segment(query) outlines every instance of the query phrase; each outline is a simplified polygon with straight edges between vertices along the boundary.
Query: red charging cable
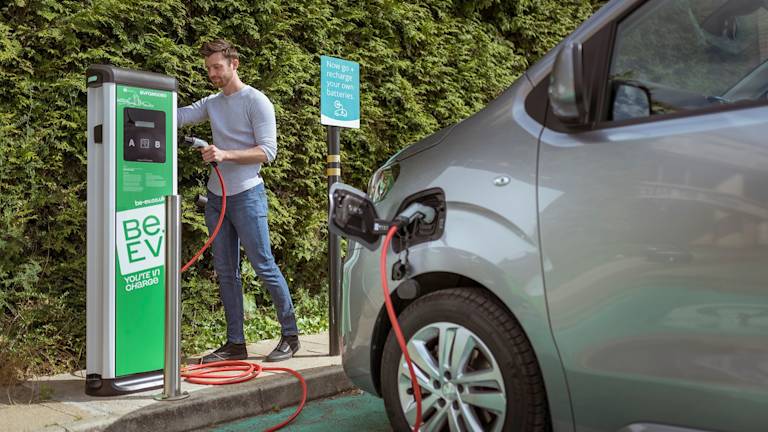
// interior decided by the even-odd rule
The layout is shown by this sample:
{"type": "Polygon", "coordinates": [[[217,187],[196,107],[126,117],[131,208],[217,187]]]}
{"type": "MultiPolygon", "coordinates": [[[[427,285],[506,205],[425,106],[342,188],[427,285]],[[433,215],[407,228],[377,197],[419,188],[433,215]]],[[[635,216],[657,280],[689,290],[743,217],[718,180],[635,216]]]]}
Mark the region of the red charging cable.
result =
{"type": "Polygon", "coordinates": [[[263,371],[278,371],[290,373],[298,379],[302,388],[302,395],[300,404],[294,412],[288,419],[281,423],[265,430],[267,432],[277,431],[292,422],[300,413],[305,405],[307,396],[307,386],[305,381],[301,375],[293,369],[277,367],[264,367],[258,364],[245,361],[220,361],[205,364],[189,365],[183,368],[181,374],[188,382],[197,384],[210,385],[224,385],[244,382],[256,377],[263,371]],[[239,371],[238,375],[229,373],[239,371]]]}
{"type": "MultiPolygon", "coordinates": [[[[280,371],[289,373],[298,378],[302,388],[302,396],[300,404],[293,414],[285,421],[266,430],[266,432],[271,432],[281,429],[293,421],[303,409],[307,398],[307,384],[301,375],[293,369],[277,367],[263,367],[258,364],[245,361],[219,361],[203,364],[182,366],[181,376],[191,383],[207,385],[224,385],[244,382],[256,377],[263,371],[280,371]],[[232,375],[232,371],[240,371],[240,374],[232,375]]],[[[226,210],[226,188],[225,183],[217,165],[212,164],[217,175],[222,189],[222,205],[217,225],[204,245],[181,269],[182,273],[192,266],[207,248],[211,245],[218,233],[223,222],[226,210]]]]}
{"type": "Polygon", "coordinates": [[[387,313],[398,343],[407,363],[417,408],[416,419],[413,430],[415,432],[419,430],[422,418],[422,404],[420,387],[418,383],[412,363],[408,352],[406,343],[397,319],[391,300],[387,281],[388,277],[387,264],[386,259],[390,244],[399,227],[396,225],[389,228],[380,256],[380,273],[384,299],[387,313]]]}
{"type": "Polygon", "coordinates": [[[212,243],[215,238],[216,237],[223,222],[226,210],[226,186],[222,176],[217,165],[212,164],[213,168],[218,176],[222,191],[222,206],[217,224],[209,238],[204,245],[181,269],[181,273],[185,272],[202,254],[212,243]]]}

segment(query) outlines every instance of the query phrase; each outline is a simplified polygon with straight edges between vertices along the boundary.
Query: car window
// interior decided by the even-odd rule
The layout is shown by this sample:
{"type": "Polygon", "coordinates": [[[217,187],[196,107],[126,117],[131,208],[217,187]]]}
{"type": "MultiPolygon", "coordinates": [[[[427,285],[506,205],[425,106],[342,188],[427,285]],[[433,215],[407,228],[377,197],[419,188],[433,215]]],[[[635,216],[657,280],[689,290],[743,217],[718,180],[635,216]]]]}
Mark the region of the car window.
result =
{"type": "Polygon", "coordinates": [[[765,99],[768,91],[768,11],[768,1],[760,0],[650,0],[618,24],[610,70],[610,116],[612,120],[624,120],[705,108],[717,105],[765,99]]]}

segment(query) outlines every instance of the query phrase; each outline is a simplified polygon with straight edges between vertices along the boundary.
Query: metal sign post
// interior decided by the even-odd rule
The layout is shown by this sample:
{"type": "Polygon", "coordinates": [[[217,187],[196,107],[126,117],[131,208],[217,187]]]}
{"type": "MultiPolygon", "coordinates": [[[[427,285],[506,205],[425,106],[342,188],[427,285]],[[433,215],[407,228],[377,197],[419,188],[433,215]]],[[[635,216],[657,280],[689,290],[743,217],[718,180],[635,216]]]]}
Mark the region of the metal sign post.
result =
{"type": "MultiPolygon", "coordinates": [[[[340,237],[329,232],[328,244],[329,278],[329,354],[333,356],[340,354],[340,342],[339,307],[341,303],[342,294],[341,289],[341,274],[340,237]]],[[[332,185],[340,181],[341,170],[340,155],[340,131],[338,126],[327,126],[327,136],[328,146],[327,167],[326,171],[328,182],[328,191],[332,185]]]]}
{"type": "MultiPolygon", "coordinates": [[[[359,89],[359,64],[349,61],[327,56],[321,56],[321,124],[327,125],[328,145],[327,168],[328,188],[341,180],[340,137],[339,127],[354,128],[359,128],[360,118],[359,89]]],[[[329,354],[333,356],[340,354],[340,307],[342,299],[341,278],[342,274],[341,265],[340,240],[338,236],[329,233],[328,247],[329,271],[329,354]]]]}

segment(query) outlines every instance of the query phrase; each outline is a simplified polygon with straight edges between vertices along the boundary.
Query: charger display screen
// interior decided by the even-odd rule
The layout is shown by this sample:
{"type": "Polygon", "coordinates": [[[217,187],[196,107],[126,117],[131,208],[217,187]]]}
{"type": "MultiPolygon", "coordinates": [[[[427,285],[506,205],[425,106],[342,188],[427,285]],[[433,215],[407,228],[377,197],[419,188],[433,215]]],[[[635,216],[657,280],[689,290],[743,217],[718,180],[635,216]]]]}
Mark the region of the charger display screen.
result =
{"type": "Polygon", "coordinates": [[[159,163],[165,163],[166,159],[166,115],[165,111],[124,107],[123,141],[124,149],[123,155],[125,161],[159,163]]]}

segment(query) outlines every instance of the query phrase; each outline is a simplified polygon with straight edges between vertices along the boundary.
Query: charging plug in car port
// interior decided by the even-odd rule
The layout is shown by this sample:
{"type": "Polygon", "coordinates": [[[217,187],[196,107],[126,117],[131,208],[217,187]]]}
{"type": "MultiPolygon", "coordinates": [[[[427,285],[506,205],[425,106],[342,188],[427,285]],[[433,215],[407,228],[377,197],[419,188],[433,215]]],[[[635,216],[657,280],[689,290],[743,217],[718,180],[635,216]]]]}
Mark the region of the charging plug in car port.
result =
{"type": "Polygon", "coordinates": [[[442,235],[444,230],[446,214],[445,194],[442,189],[434,188],[419,192],[408,197],[402,202],[396,213],[400,214],[409,207],[412,203],[418,203],[431,208],[435,210],[435,216],[428,224],[421,219],[417,219],[407,225],[402,226],[393,240],[393,250],[396,254],[409,247],[422,243],[439,239],[442,235]]]}

